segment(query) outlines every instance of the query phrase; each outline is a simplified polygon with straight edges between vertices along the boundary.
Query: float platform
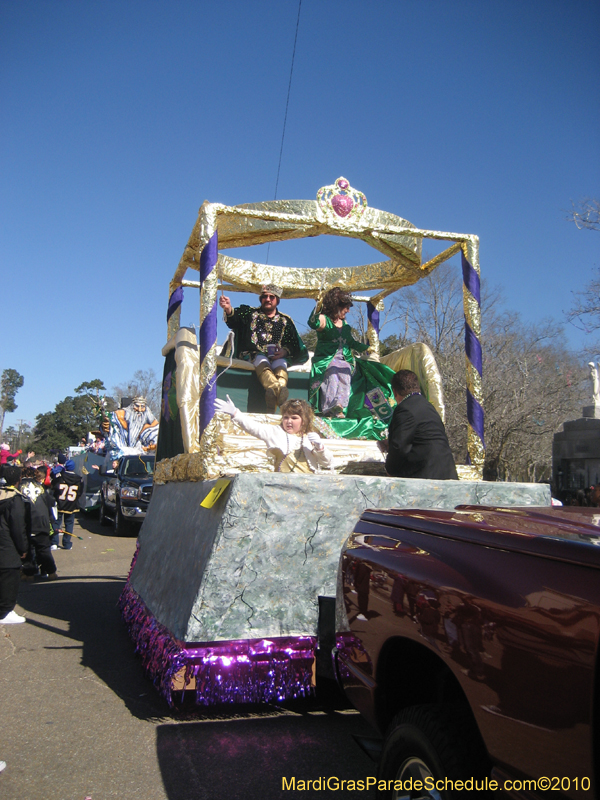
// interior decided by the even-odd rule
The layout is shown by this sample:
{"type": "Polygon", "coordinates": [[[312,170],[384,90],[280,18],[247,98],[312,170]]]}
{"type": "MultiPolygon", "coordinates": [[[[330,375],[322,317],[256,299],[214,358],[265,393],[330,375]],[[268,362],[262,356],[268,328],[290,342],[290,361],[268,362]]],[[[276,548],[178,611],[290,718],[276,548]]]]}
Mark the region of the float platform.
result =
{"type": "Polygon", "coordinates": [[[197,704],[208,705],[226,702],[271,702],[309,694],[315,683],[315,655],[318,649],[320,613],[324,598],[335,598],[340,549],[363,511],[368,508],[395,508],[452,509],[461,504],[516,506],[549,506],[551,501],[548,485],[470,481],[438,481],[330,474],[290,475],[273,473],[241,474],[234,476],[211,508],[202,505],[217,481],[174,481],[156,485],[145,521],[140,532],[138,549],[121,601],[121,611],[147,671],[169,703],[175,690],[194,690],[197,704]]]}

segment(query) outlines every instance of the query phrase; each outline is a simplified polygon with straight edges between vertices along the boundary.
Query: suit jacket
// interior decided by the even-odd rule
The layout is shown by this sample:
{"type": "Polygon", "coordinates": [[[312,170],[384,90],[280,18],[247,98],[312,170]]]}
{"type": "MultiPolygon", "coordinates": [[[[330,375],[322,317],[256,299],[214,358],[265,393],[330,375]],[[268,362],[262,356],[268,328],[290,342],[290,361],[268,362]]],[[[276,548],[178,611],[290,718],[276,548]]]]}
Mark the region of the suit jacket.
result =
{"type": "Polygon", "coordinates": [[[443,423],[434,406],[421,395],[417,394],[407,397],[395,407],[389,427],[389,450],[386,460],[386,469],[389,475],[396,477],[415,478],[422,478],[435,480],[458,479],[456,468],[443,423]]]}

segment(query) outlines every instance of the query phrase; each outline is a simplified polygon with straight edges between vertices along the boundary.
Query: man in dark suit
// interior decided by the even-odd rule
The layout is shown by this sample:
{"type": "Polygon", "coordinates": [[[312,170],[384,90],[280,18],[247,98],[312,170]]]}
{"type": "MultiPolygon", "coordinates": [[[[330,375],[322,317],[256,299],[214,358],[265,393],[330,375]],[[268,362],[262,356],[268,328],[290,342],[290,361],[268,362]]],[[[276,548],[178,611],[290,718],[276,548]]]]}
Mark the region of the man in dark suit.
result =
{"type": "Polygon", "coordinates": [[[422,396],[417,375],[410,370],[400,370],[394,376],[391,383],[394,396],[397,402],[389,427],[387,446],[386,470],[391,477],[422,478],[436,480],[458,480],[458,474],[442,420],[433,405],[422,396]]]}

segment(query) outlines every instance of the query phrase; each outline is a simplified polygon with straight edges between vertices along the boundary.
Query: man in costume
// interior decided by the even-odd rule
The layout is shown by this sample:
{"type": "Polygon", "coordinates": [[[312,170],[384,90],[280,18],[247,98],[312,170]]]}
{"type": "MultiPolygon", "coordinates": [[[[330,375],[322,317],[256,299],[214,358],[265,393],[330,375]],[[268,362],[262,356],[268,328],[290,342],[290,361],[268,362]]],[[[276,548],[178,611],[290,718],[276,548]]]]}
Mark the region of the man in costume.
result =
{"type": "Polygon", "coordinates": [[[458,480],[458,475],[443,423],[434,406],[422,396],[417,375],[409,370],[400,370],[392,377],[392,390],[397,403],[390,423],[387,444],[386,470],[391,477],[422,478],[436,480],[458,480]]]}
{"type": "Polygon", "coordinates": [[[263,285],[260,297],[260,308],[253,308],[244,304],[234,309],[229,298],[222,295],[219,302],[224,311],[227,326],[235,332],[235,346],[234,357],[253,362],[259,380],[265,391],[265,399],[268,413],[272,413],[288,399],[288,365],[303,364],[309,359],[308,352],[299,336],[292,319],[278,310],[282,289],[275,284],[263,285]]]}
{"type": "Polygon", "coordinates": [[[134,398],[131,404],[124,409],[119,409],[112,414],[109,437],[109,456],[111,460],[122,455],[129,455],[139,453],[153,453],[156,449],[158,433],[158,422],[147,405],[145,397],[139,396],[134,398]]]}

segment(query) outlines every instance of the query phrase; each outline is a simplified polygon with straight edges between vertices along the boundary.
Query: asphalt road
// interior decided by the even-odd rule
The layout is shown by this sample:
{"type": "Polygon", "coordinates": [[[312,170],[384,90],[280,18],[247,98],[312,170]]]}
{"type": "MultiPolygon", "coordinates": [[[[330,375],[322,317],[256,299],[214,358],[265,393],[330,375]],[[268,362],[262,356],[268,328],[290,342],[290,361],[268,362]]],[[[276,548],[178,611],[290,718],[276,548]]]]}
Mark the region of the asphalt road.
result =
{"type": "Polygon", "coordinates": [[[73,550],[55,552],[59,581],[22,583],[16,610],[28,618],[24,625],[0,626],[0,758],[8,763],[0,778],[1,800],[220,800],[288,798],[358,798],[370,800],[374,791],[340,789],[342,780],[364,780],[375,777],[376,766],[361,750],[352,736],[374,736],[367,724],[331,689],[313,700],[260,708],[239,706],[202,711],[171,711],[144,674],[118,613],[117,602],[128,572],[135,547],[135,538],[118,538],[92,518],[82,515],[76,524],[73,550]],[[299,792],[299,780],[332,779],[327,788],[299,792]],[[296,778],[296,790],[283,788],[284,776],[289,787],[296,778]]]}

